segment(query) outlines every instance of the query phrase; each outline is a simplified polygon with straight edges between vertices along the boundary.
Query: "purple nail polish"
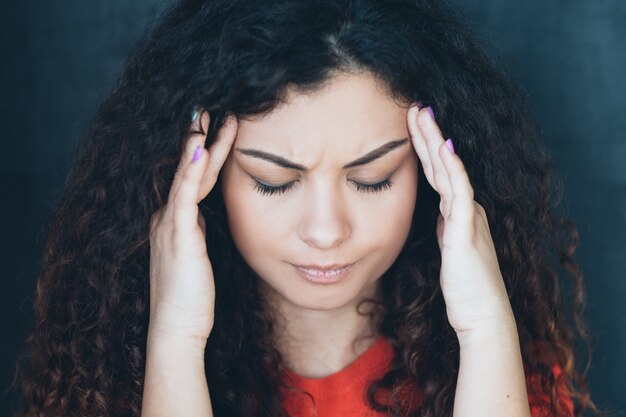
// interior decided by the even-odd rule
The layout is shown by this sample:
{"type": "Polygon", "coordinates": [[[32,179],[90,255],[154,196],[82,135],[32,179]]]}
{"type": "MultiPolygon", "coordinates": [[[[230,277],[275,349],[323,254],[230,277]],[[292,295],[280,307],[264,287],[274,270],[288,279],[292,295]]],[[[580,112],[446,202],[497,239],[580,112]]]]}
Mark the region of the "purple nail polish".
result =
{"type": "Polygon", "coordinates": [[[422,102],[420,101],[419,101],[416,103],[418,108],[421,109],[424,107],[422,102]]]}
{"type": "Polygon", "coordinates": [[[445,143],[452,154],[456,153],[455,152],[453,143],[451,138],[448,138],[445,143]]]}
{"type": "Polygon", "coordinates": [[[430,107],[432,106],[428,106],[427,108],[429,112],[430,113],[433,120],[436,120],[434,112],[432,108],[430,107]]]}
{"type": "Polygon", "coordinates": [[[192,158],[192,162],[193,162],[197,161],[200,157],[202,153],[202,145],[197,145],[192,158]]]}

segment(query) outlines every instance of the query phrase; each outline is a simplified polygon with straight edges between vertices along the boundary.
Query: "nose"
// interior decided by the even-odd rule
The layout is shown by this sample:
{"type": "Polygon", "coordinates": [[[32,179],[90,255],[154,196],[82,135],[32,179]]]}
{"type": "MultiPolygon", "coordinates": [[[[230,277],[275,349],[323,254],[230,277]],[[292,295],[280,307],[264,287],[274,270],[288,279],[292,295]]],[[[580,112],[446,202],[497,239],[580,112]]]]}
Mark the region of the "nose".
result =
{"type": "Polygon", "coordinates": [[[320,184],[316,190],[312,190],[308,195],[306,200],[301,223],[299,229],[299,237],[310,246],[323,250],[330,249],[339,245],[348,239],[351,233],[351,228],[349,216],[345,201],[341,198],[340,193],[334,191],[332,187],[326,186],[320,184]]]}

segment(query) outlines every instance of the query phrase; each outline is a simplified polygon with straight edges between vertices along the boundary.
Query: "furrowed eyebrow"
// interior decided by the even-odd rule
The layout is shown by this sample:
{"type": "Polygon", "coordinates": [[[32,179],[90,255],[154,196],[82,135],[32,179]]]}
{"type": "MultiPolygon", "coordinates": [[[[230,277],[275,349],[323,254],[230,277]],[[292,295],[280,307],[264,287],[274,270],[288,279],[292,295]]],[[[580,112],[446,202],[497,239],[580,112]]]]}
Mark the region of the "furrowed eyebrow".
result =
{"type": "MultiPolygon", "coordinates": [[[[343,166],[343,169],[346,169],[367,164],[385,155],[391,151],[409,142],[408,137],[391,141],[373,150],[351,162],[343,166]]],[[[267,152],[254,149],[248,149],[236,148],[237,151],[244,155],[268,161],[285,168],[306,172],[308,171],[308,168],[300,164],[288,160],[280,156],[272,154],[267,152]]]]}

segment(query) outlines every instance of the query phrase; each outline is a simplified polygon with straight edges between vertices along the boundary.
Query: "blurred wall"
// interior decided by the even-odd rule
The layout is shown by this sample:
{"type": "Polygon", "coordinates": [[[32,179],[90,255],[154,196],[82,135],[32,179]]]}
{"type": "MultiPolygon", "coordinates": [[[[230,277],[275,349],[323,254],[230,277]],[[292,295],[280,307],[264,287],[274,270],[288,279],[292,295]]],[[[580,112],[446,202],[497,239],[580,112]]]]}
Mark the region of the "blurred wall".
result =
{"type": "Polygon", "coordinates": [[[581,242],[577,253],[584,273],[588,290],[588,316],[594,335],[594,356],[588,380],[594,402],[608,410],[626,411],[626,133],[626,2],[622,0],[555,0],[518,2],[495,0],[453,0],[466,12],[476,31],[509,61],[511,68],[528,92],[547,145],[565,181],[564,206],[579,230],[581,242]]]}
{"type": "MultiPolygon", "coordinates": [[[[578,255],[588,284],[588,314],[594,333],[594,361],[588,377],[593,397],[600,406],[614,410],[626,410],[626,256],[626,117],[626,2],[622,0],[532,0],[521,2],[494,0],[455,0],[483,41],[510,63],[510,72],[527,88],[548,146],[566,181],[565,206],[580,230],[581,240],[578,255]]],[[[32,295],[41,260],[46,227],[62,189],[76,142],[115,82],[129,49],[167,2],[144,0],[75,1],[65,2],[1,2],[0,7],[1,54],[0,175],[3,195],[0,199],[1,251],[0,415],[7,415],[16,393],[6,391],[13,378],[13,364],[32,321],[32,295]]]]}

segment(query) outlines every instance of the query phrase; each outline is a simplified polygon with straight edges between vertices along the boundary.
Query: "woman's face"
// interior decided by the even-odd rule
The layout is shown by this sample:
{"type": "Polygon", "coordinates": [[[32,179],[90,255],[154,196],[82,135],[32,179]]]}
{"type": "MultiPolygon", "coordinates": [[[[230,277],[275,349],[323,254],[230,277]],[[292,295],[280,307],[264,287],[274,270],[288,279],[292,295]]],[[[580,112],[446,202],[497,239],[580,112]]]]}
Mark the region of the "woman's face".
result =
{"type": "Polygon", "coordinates": [[[306,309],[329,310],[355,303],[365,294],[370,294],[376,282],[397,258],[408,234],[416,201],[418,160],[409,138],[406,118],[408,109],[395,103],[370,74],[336,76],[326,87],[312,94],[289,94],[287,103],[263,118],[240,121],[237,136],[222,173],[222,189],[230,227],[234,241],[243,258],[281,300],[306,309]]]}

